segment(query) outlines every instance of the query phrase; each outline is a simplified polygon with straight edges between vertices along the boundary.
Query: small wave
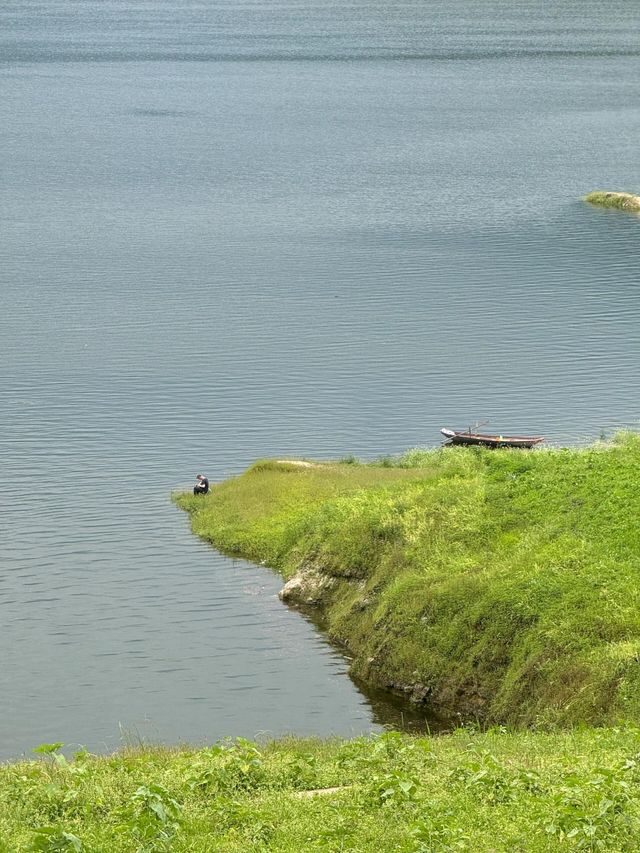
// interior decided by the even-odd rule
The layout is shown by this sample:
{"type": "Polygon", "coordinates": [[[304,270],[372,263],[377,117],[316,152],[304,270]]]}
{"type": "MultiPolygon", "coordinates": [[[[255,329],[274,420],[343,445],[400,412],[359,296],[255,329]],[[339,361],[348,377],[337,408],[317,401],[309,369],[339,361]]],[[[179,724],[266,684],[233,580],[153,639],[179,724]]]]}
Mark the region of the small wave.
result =
{"type": "MultiPolygon", "coordinates": [[[[134,62],[200,62],[204,63],[257,62],[316,62],[320,63],[329,62],[464,62],[495,60],[582,59],[635,58],[640,56],[640,47],[610,48],[595,47],[578,49],[557,48],[523,48],[436,50],[431,51],[391,48],[381,48],[365,50],[351,49],[320,52],[294,49],[246,52],[188,51],[174,51],[170,49],[152,50],[91,49],[35,49],[31,47],[5,47],[0,52],[0,65],[31,64],[59,62],[66,63],[99,62],[119,63],[134,62]]],[[[177,111],[167,110],[135,110],[137,114],[153,116],[183,115],[177,111]]]]}

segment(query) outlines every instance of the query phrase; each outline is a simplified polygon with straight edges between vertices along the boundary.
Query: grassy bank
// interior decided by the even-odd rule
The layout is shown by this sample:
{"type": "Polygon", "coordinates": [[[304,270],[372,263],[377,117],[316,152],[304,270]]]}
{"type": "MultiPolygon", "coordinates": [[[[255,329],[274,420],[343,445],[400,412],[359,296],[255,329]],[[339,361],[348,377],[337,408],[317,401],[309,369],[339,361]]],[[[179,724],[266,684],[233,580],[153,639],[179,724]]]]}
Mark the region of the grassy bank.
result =
{"type": "Polygon", "coordinates": [[[579,722],[604,724],[640,718],[640,439],[629,434],[610,445],[586,449],[525,452],[454,448],[413,452],[398,460],[377,465],[331,464],[308,467],[261,462],[239,477],[216,486],[206,499],[180,495],[177,502],[191,514],[192,530],[227,552],[270,564],[284,575],[291,600],[314,604],[332,636],[349,647],[355,673],[369,682],[402,692],[447,714],[457,712],[487,721],[523,725],[569,725],[579,722]]]}
{"type": "Polygon", "coordinates": [[[640,196],[624,192],[600,191],[596,191],[585,196],[584,200],[589,203],[601,207],[617,209],[633,213],[640,213],[640,196]]]}
{"type": "Polygon", "coordinates": [[[640,731],[599,729],[556,734],[491,732],[480,734],[464,729],[440,738],[413,738],[395,733],[352,741],[283,740],[260,747],[245,741],[201,750],[144,749],[100,759],[84,754],[68,762],[55,752],[39,760],[0,767],[0,849],[9,853],[76,851],[87,853],[181,853],[268,851],[324,851],[434,853],[449,851],[528,853],[543,851],[603,850],[612,853],[637,850],[637,834],[640,829],[640,731]]]}

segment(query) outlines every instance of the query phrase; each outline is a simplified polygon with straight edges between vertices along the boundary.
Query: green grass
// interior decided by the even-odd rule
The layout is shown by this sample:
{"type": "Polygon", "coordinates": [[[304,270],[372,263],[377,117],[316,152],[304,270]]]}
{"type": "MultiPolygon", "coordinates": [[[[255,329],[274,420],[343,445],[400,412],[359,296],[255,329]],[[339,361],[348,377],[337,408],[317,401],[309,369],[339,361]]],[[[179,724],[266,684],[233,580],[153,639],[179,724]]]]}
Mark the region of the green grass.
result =
{"type": "Polygon", "coordinates": [[[585,196],[584,200],[589,203],[600,207],[619,209],[627,212],[640,213],[640,196],[624,192],[596,191],[585,196]]]}
{"type": "Polygon", "coordinates": [[[327,464],[304,468],[263,461],[239,477],[216,486],[206,499],[179,495],[176,502],[190,513],[193,530],[226,552],[269,564],[288,578],[296,574],[319,587],[319,614],[331,635],[349,647],[355,675],[387,689],[414,689],[414,696],[425,697],[436,711],[518,726],[614,724],[621,720],[640,721],[640,437],[626,434],[611,444],[580,450],[513,451],[454,448],[412,452],[398,460],[382,460],[379,465],[327,464]]]}
{"type": "Polygon", "coordinates": [[[624,728],[583,730],[555,734],[495,731],[482,734],[464,728],[441,738],[414,738],[396,733],[350,741],[284,740],[259,746],[243,740],[207,749],[143,749],[101,758],[83,754],[68,762],[55,751],[38,761],[25,761],[0,767],[0,849],[8,853],[75,851],[86,853],[196,853],[264,851],[323,851],[437,853],[448,851],[528,853],[583,850],[636,851],[640,825],[640,730],[624,728]]]}

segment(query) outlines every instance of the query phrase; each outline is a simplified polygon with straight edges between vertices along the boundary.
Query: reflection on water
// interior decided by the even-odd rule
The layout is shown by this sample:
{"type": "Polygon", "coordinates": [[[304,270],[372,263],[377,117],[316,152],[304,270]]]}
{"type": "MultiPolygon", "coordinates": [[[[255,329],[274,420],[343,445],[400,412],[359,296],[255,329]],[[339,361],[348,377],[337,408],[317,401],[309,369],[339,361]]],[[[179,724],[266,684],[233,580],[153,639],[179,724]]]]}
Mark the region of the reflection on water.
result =
{"type": "Polygon", "coordinates": [[[1,456],[0,607],[2,626],[0,753],[9,756],[47,739],[115,747],[119,724],[152,738],[200,740],[264,730],[346,734],[368,730],[387,717],[344,677],[345,662],[306,621],[277,602],[278,579],[259,567],[230,562],[195,540],[167,495],[202,469],[214,480],[235,474],[259,456],[375,456],[438,441],[440,428],[487,420],[498,432],[540,433],[565,443],[638,423],[640,220],[589,208],[577,199],[592,188],[634,189],[640,116],[636,93],[639,20],[627,2],[569,4],[551,11],[542,2],[377,3],[219,3],[45,0],[34,7],[8,0],[0,8],[0,137],[3,153],[0,260],[1,456]]]}
{"type": "Polygon", "coordinates": [[[461,716],[448,719],[439,717],[432,713],[428,707],[417,706],[407,702],[400,697],[380,689],[373,689],[366,684],[356,681],[356,685],[366,698],[371,708],[373,721],[384,728],[398,730],[415,734],[432,734],[449,732],[458,725],[462,724],[463,720],[461,716]]]}

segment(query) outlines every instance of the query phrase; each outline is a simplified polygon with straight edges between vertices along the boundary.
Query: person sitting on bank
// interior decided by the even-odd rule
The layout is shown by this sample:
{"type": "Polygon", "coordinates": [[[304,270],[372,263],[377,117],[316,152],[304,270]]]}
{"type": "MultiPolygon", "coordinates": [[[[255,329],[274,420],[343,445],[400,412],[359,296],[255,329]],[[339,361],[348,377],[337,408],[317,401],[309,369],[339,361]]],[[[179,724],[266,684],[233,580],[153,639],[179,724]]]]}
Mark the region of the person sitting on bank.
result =
{"type": "Polygon", "coordinates": [[[202,474],[196,474],[196,484],[194,485],[193,492],[194,495],[206,495],[209,490],[209,482],[206,476],[202,474]]]}

